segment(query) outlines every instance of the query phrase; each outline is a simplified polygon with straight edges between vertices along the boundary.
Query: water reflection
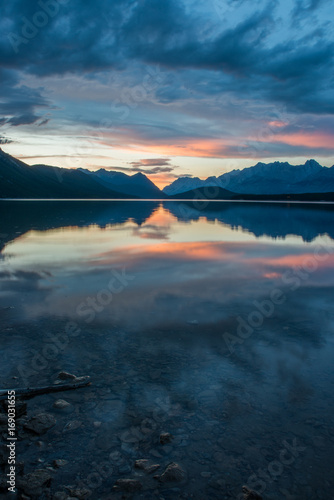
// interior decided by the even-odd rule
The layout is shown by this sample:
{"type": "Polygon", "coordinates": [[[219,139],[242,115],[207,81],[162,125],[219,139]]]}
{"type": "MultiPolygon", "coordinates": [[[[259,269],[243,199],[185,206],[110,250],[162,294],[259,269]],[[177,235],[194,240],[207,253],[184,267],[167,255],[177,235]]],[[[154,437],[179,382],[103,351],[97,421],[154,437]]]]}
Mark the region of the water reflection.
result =
{"type": "MultiPolygon", "coordinates": [[[[200,211],[190,204],[130,202],[102,203],[17,203],[1,203],[2,216],[0,226],[3,242],[0,264],[0,283],[2,334],[2,385],[11,384],[11,376],[26,376],[29,384],[48,383],[59,369],[93,375],[94,385],[82,395],[67,394],[79,414],[83,427],[69,436],[65,446],[59,428],[49,435],[73,464],[67,474],[57,476],[58,484],[71,484],[77,468],[84,474],[88,473],[93,451],[103,462],[113,453],[113,474],[104,481],[98,493],[103,499],[118,477],[132,477],[134,459],[149,458],[164,465],[172,461],[180,462],[187,471],[189,481],[181,487],[186,498],[236,498],[241,487],[258,468],[265,471],[279,455],[283,441],[297,439],[304,451],[276,480],[265,481],[266,493],[278,500],[285,491],[297,497],[328,498],[332,488],[330,477],[333,456],[332,391],[334,379],[332,369],[334,315],[332,305],[334,282],[334,238],[332,206],[322,206],[214,203],[200,211]],[[175,443],[164,448],[156,448],[160,430],[175,434],[175,443]],[[77,462],[73,461],[73,443],[79,439],[83,450],[77,462]],[[67,335],[69,322],[76,327],[77,335],[67,335]]],[[[158,498],[154,479],[144,479],[144,498],[158,498]]],[[[179,498],[180,492],[166,485],[160,493],[166,498],[179,498]]],[[[23,449],[22,453],[31,461],[34,452],[23,449]]],[[[66,416],[58,415],[60,425],[66,425],[66,416]]],[[[53,407],[51,397],[43,403],[53,407]]]]}
{"type": "MultiPolygon", "coordinates": [[[[284,238],[290,235],[300,236],[304,241],[311,241],[320,235],[326,235],[334,239],[334,226],[333,222],[334,206],[330,204],[291,204],[269,203],[246,203],[213,202],[203,205],[192,202],[166,202],[162,203],[154,202],[50,202],[8,202],[0,201],[0,245],[12,239],[33,229],[41,231],[64,227],[84,227],[95,225],[102,227],[122,225],[128,221],[134,221],[139,228],[144,225],[155,232],[159,225],[159,219],[155,218],[153,227],[149,228],[153,216],[159,213],[163,228],[168,230],[168,223],[176,219],[181,222],[197,221],[203,217],[208,223],[218,222],[232,229],[240,228],[251,233],[257,237],[264,236],[275,238],[284,238]]],[[[159,232],[152,237],[158,239],[159,232]]]]}
{"type": "MultiPolygon", "coordinates": [[[[6,212],[1,220],[1,232],[9,240],[2,252],[1,285],[4,307],[14,306],[16,318],[35,318],[45,315],[68,316],[90,322],[91,306],[83,306],[88,297],[94,297],[109,284],[112,270],[124,269],[134,278],[122,294],[96,314],[98,321],[106,321],[110,317],[128,328],[161,328],[198,323],[202,325],[220,325],[220,329],[239,313],[248,314],[253,302],[267,297],[274,287],[279,287],[289,295],[296,296],[295,290],[332,286],[334,257],[331,252],[332,244],[328,236],[333,231],[331,206],[317,207],[312,211],[311,207],[255,204],[212,204],[209,209],[196,214],[187,206],[176,203],[119,203],[19,203],[6,204],[6,212]],[[285,225],[295,229],[295,234],[304,240],[313,238],[313,243],[305,246],[298,237],[288,237],[288,243],[274,244],[272,239],[280,234],[277,228],[285,225]],[[260,234],[272,235],[259,238],[260,234]],[[319,229],[315,233],[316,220],[319,229]]],[[[284,238],[292,231],[287,227],[284,238]]]]}

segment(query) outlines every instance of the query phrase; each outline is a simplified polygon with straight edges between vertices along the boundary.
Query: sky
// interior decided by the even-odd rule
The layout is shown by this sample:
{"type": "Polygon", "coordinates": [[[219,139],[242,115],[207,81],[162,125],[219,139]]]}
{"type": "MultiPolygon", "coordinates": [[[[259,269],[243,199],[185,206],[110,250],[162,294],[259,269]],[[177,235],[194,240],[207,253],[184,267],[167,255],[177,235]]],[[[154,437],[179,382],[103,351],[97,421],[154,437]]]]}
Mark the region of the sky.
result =
{"type": "Polygon", "coordinates": [[[334,163],[334,103],[333,78],[334,39],[331,0],[114,0],[12,0],[0,3],[0,145],[4,151],[30,164],[41,163],[69,168],[110,169],[132,174],[143,171],[161,188],[181,176],[197,176],[202,178],[253,165],[260,161],[268,162],[276,160],[299,164],[311,158],[328,167],[334,163]]]}

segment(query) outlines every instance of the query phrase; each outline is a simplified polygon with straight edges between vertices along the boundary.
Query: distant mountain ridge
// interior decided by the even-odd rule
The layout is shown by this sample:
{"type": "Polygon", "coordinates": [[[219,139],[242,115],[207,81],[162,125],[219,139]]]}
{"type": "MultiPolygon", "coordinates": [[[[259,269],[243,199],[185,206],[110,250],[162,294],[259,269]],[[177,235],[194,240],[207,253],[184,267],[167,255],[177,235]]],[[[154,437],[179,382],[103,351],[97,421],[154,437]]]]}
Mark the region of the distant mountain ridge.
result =
{"type": "Polygon", "coordinates": [[[115,191],[131,196],[135,196],[143,198],[156,199],[165,197],[164,193],[149,179],[143,174],[139,172],[131,176],[124,173],[101,168],[96,171],[92,171],[85,169],[77,169],[92,177],[103,186],[111,188],[115,191]]]}
{"type": "Polygon", "coordinates": [[[69,169],[45,165],[36,165],[30,166],[6,153],[0,148],[0,198],[28,198],[47,199],[51,198],[62,199],[114,199],[143,198],[147,197],[153,199],[166,197],[146,176],[140,173],[130,176],[117,172],[111,172],[101,169],[97,173],[82,169],[69,169]]]}
{"type": "Polygon", "coordinates": [[[240,170],[235,170],[225,173],[218,177],[213,176],[203,180],[198,178],[186,177],[179,178],[162,190],[168,195],[172,196],[205,187],[216,186],[237,194],[266,195],[272,195],[310,193],[323,193],[334,192],[334,166],[328,168],[322,166],[314,160],[309,160],[303,165],[298,165],[294,166],[286,162],[275,162],[267,164],[260,162],[254,166],[240,170]]]}
{"type": "Polygon", "coordinates": [[[217,199],[247,199],[252,200],[285,199],[319,201],[332,201],[334,196],[334,167],[324,167],[314,160],[309,160],[303,165],[293,166],[286,162],[260,163],[252,167],[225,173],[217,177],[213,176],[203,180],[196,177],[180,177],[161,191],[148,177],[141,173],[131,175],[102,168],[96,171],[84,169],[69,169],[44,165],[36,165],[30,166],[6,153],[0,147],[0,198],[75,199],[153,199],[151,200],[175,198],[193,199],[197,198],[210,200],[217,199]],[[208,191],[211,186],[217,189],[208,191]]]}

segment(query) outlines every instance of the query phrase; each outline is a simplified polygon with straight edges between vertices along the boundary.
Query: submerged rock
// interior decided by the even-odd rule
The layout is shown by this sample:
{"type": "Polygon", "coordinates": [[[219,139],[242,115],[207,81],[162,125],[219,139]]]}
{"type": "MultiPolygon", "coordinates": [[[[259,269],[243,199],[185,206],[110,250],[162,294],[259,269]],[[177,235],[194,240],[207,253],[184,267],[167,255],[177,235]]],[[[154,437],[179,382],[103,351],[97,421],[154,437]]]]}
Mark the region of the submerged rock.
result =
{"type": "Polygon", "coordinates": [[[90,489],[86,488],[75,488],[69,490],[72,498],[76,498],[80,500],[85,500],[89,498],[92,494],[92,492],[90,489]]]}
{"type": "Polygon", "coordinates": [[[164,444],[171,443],[172,439],[173,439],[173,435],[169,433],[161,433],[159,439],[161,444],[164,444]]]}
{"type": "Polygon", "coordinates": [[[37,496],[42,494],[42,489],[46,487],[50,486],[52,477],[49,471],[44,469],[38,469],[28,474],[23,478],[19,478],[17,482],[19,488],[23,490],[26,494],[31,495],[37,496]]]}
{"type": "Polygon", "coordinates": [[[74,375],[64,371],[62,371],[58,373],[57,378],[59,380],[71,380],[73,381],[77,379],[77,376],[74,375]]]}
{"type": "Polygon", "coordinates": [[[139,459],[141,460],[136,460],[134,466],[139,469],[144,470],[148,467],[149,463],[150,462],[146,459],[139,459]]]}
{"type": "Polygon", "coordinates": [[[244,500],[263,500],[262,498],[256,491],[252,490],[246,486],[243,486],[242,489],[244,497],[244,500]]]}
{"type": "Polygon", "coordinates": [[[150,461],[146,459],[142,459],[140,460],[136,460],[135,464],[135,468],[140,469],[147,473],[148,474],[150,474],[156,471],[161,466],[158,464],[154,464],[150,465],[149,462],[150,461]]]}
{"type": "Polygon", "coordinates": [[[58,399],[58,400],[54,402],[53,407],[59,409],[64,409],[72,405],[68,402],[62,399],[58,399]]]}
{"type": "Polygon", "coordinates": [[[68,461],[63,459],[57,459],[53,461],[53,466],[57,468],[58,468],[62,467],[68,464],[68,461]]]}
{"type": "Polygon", "coordinates": [[[147,474],[151,474],[160,468],[160,464],[154,464],[150,466],[145,469],[145,471],[147,474]]]}
{"type": "Polygon", "coordinates": [[[179,482],[183,481],[186,477],[186,474],[184,470],[176,463],[172,462],[166,468],[162,475],[158,476],[153,476],[161,482],[179,482]]]}
{"type": "Polygon", "coordinates": [[[44,433],[51,428],[56,425],[57,421],[56,420],[52,415],[46,413],[42,413],[37,415],[36,415],[28,420],[29,421],[24,424],[24,428],[38,435],[40,435],[44,433]]]}
{"type": "Polygon", "coordinates": [[[82,422],[78,420],[74,420],[69,422],[64,426],[63,432],[66,432],[73,431],[81,427],[82,423],[82,422]]]}
{"type": "Polygon", "coordinates": [[[130,492],[134,492],[138,491],[142,489],[142,485],[140,481],[133,479],[121,479],[117,480],[113,488],[115,490],[120,490],[130,492]]]}
{"type": "Polygon", "coordinates": [[[70,498],[67,493],[63,492],[55,492],[53,496],[53,500],[68,500],[70,498]]]}

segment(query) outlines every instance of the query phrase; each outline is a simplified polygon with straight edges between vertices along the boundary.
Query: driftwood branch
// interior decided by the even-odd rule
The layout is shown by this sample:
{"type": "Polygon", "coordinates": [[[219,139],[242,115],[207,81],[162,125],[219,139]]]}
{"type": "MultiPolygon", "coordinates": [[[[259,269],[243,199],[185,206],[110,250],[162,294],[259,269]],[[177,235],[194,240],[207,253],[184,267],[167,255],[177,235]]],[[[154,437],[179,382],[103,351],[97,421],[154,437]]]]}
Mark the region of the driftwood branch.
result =
{"type": "Polygon", "coordinates": [[[91,383],[89,375],[84,377],[80,377],[70,383],[61,384],[49,386],[30,388],[20,388],[4,390],[0,390],[0,401],[8,399],[8,392],[14,390],[16,396],[27,399],[39,395],[65,391],[79,388],[89,386],[91,383]]]}

